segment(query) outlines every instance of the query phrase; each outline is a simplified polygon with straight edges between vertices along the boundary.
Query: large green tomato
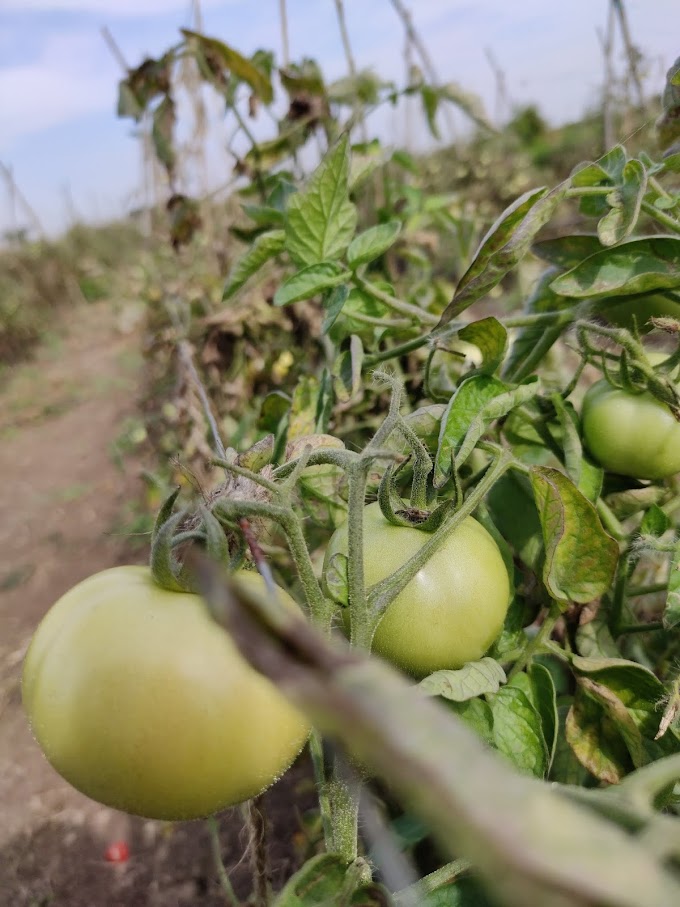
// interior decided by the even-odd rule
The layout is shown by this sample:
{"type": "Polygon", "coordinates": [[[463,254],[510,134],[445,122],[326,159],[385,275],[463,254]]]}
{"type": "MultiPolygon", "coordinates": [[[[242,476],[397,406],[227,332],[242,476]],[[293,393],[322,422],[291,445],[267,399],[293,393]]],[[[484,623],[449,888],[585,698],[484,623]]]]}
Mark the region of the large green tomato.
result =
{"type": "Polygon", "coordinates": [[[596,311],[612,323],[632,330],[634,323],[641,332],[646,333],[652,329],[649,319],[656,317],[668,317],[680,319],[680,302],[678,298],[661,293],[650,293],[623,297],[618,297],[614,300],[605,299],[595,304],[596,311]]]}
{"type": "Polygon", "coordinates": [[[680,471],[680,425],[668,407],[647,392],[636,394],[612,386],[605,378],[590,387],[584,398],[582,410],[583,432],[587,447],[595,459],[606,469],[611,472],[640,479],[656,480],[666,478],[680,471]]]}
{"type": "MultiPolygon", "coordinates": [[[[497,545],[486,529],[472,517],[468,517],[444,542],[399,595],[389,605],[378,626],[373,643],[373,651],[414,676],[423,676],[441,669],[455,669],[482,657],[501,631],[511,595],[508,573],[497,545]]],[[[373,585],[396,571],[420,549],[431,536],[418,529],[392,525],[383,517],[378,502],[364,507],[364,565],[366,586],[373,585]]],[[[336,553],[346,554],[348,549],[348,530],[345,524],[334,533],[326,552],[325,566],[336,553]]]]}
{"type": "MultiPolygon", "coordinates": [[[[49,610],[33,637],[23,668],[22,695],[33,733],[51,764],[73,786],[97,801],[136,815],[167,820],[190,819],[208,815],[261,793],[288,768],[308,738],[309,724],[270,683],[247,664],[226,632],[212,620],[200,596],[166,591],[156,585],[146,567],[124,566],[103,571],[74,586],[49,610]]],[[[265,588],[260,574],[241,572],[239,579],[256,590],[265,588]]],[[[296,608],[291,596],[279,589],[280,600],[296,608]]]]}

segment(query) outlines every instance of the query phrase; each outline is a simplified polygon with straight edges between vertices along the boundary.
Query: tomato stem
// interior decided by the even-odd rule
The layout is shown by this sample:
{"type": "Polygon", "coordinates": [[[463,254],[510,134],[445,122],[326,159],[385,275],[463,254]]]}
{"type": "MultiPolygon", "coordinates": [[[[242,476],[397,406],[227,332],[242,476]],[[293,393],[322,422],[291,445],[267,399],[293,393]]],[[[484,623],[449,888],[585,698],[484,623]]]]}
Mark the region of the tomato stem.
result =
{"type": "Polygon", "coordinates": [[[561,609],[560,605],[557,601],[553,600],[550,606],[541,626],[535,636],[527,643],[521,656],[515,663],[508,676],[508,682],[523,670],[530,662],[535,655],[540,653],[545,644],[550,638],[555,625],[561,614],[561,609]]]}
{"type": "Polygon", "coordinates": [[[225,896],[225,898],[230,907],[240,907],[240,902],[236,895],[224,865],[221,853],[221,847],[218,822],[214,816],[209,816],[206,821],[209,832],[214,863],[220,885],[225,896]]]}

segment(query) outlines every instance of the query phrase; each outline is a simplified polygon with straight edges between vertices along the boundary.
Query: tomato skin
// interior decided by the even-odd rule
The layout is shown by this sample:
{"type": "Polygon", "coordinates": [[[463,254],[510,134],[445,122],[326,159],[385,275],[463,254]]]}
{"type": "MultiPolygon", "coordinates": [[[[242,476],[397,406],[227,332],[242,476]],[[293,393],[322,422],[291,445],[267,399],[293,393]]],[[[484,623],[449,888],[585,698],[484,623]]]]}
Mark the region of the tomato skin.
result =
{"type": "Polygon", "coordinates": [[[680,425],[667,406],[647,392],[636,394],[612,386],[605,378],[590,387],[584,398],[582,410],[583,435],[590,453],[608,471],[639,479],[656,480],[666,478],[680,471],[680,425]]]}
{"type": "MultiPolygon", "coordinates": [[[[35,737],[52,766],[77,789],[99,802],[144,817],[171,820],[199,818],[259,794],[287,769],[303,746],[309,731],[307,722],[270,683],[245,662],[230,637],[212,620],[202,599],[197,594],[169,592],[158,587],[146,567],[124,566],[103,571],[76,585],[51,608],[37,629],[24,661],[21,696],[35,737]]],[[[265,585],[258,573],[238,573],[241,582],[261,591],[265,585]]],[[[297,607],[284,590],[278,590],[282,601],[297,607]]]]}
{"type": "MultiPolygon", "coordinates": [[[[469,516],[446,540],[407,586],[389,605],[376,630],[372,650],[416,678],[442,669],[455,669],[482,657],[501,631],[511,596],[510,584],[506,567],[496,543],[484,527],[469,516]]],[[[431,536],[418,529],[391,525],[383,516],[377,502],[364,507],[364,568],[366,585],[370,586],[389,576],[419,550],[431,536]]],[[[326,552],[325,565],[337,553],[347,554],[347,524],[335,531],[326,552]]]]}

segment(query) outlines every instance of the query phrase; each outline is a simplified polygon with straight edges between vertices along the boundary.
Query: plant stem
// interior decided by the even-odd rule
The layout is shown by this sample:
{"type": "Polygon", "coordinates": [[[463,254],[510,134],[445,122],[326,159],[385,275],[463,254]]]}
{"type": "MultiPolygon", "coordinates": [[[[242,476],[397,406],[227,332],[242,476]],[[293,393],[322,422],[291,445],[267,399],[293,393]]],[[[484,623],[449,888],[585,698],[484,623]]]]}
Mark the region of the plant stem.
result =
{"type": "Polygon", "coordinates": [[[206,821],[209,832],[214,863],[220,885],[225,896],[225,899],[231,907],[240,907],[240,902],[237,897],[227,873],[221,855],[221,847],[219,835],[219,827],[217,821],[214,816],[209,816],[206,821]]]}
{"type": "Polygon", "coordinates": [[[660,621],[637,624],[619,626],[618,633],[620,635],[629,634],[658,631],[664,629],[664,624],[660,621]]]}
{"type": "Polygon", "coordinates": [[[605,196],[615,191],[615,187],[613,185],[609,186],[600,186],[572,187],[566,191],[566,198],[575,198],[597,196],[605,196]]]}
{"type": "Polygon", "coordinates": [[[668,587],[668,583],[667,581],[643,586],[632,586],[628,588],[627,593],[628,598],[639,597],[666,591],[668,587]]]}
{"type": "Polygon", "coordinates": [[[431,341],[429,335],[424,335],[389,349],[365,357],[364,362],[368,367],[412,352],[428,344],[431,341]]]}
{"type": "Polygon", "coordinates": [[[319,732],[313,729],[309,739],[309,749],[313,764],[324,837],[327,847],[329,847],[333,839],[332,812],[327,782],[323,746],[323,738],[319,732]]]}
{"type": "Polygon", "coordinates": [[[680,222],[670,215],[660,209],[656,208],[654,205],[647,201],[642,201],[641,208],[654,219],[676,233],[680,233],[680,222]]]}
{"type": "Polygon", "coordinates": [[[600,498],[597,502],[596,508],[602,524],[605,529],[618,541],[622,541],[626,538],[626,534],[621,524],[607,504],[600,498]]]}
{"type": "Polygon", "coordinates": [[[546,641],[549,640],[556,623],[561,613],[559,603],[553,600],[542,624],[536,635],[526,646],[523,653],[513,666],[508,676],[508,682],[527,666],[535,654],[538,654],[543,647],[546,641]]]}
{"type": "Polygon", "coordinates": [[[358,287],[394,311],[409,317],[417,319],[421,324],[435,325],[439,323],[439,318],[427,311],[415,305],[399,299],[384,291],[356,273],[354,273],[353,278],[358,287]]]}
{"type": "Polygon", "coordinates": [[[282,42],[282,61],[284,69],[288,66],[290,57],[289,44],[288,25],[286,4],[286,0],[279,0],[279,8],[282,42]]]}
{"type": "Polygon", "coordinates": [[[443,866],[419,880],[416,884],[398,892],[393,896],[397,907],[403,907],[407,904],[421,904],[428,894],[432,893],[454,882],[464,875],[468,873],[472,865],[469,860],[460,859],[443,866]]]}

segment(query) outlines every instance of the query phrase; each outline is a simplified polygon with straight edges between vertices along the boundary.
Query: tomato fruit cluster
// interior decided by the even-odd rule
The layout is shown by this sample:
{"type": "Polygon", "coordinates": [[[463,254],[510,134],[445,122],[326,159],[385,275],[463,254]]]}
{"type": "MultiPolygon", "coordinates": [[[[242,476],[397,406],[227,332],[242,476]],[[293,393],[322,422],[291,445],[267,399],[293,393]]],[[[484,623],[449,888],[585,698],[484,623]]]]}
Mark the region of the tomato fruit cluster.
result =
{"type": "MultiPolygon", "coordinates": [[[[48,612],[33,637],[23,668],[22,695],[33,733],[51,764],[72,785],[95,800],[127,812],[151,818],[174,820],[205,816],[259,794],[287,769],[303,746],[309,731],[307,722],[272,685],[245,662],[227,633],[211,619],[204,601],[198,595],[166,591],[155,584],[147,567],[121,566],[93,575],[68,591],[48,612]]],[[[258,573],[240,572],[239,579],[253,588],[265,588],[258,573]]],[[[298,607],[283,589],[279,597],[291,607],[298,607]]]]}
{"type": "MultiPolygon", "coordinates": [[[[508,573],[499,549],[489,532],[474,518],[468,517],[450,534],[418,573],[389,605],[378,626],[373,643],[373,651],[414,676],[423,676],[441,669],[456,669],[483,656],[501,631],[511,595],[508,573]]],[[[364,569],[366,586],[370,586],[384,579],[397,570],[425,544],[431,535],[418,529],[393,525],[386,520],[376,502],[364,508],[364,569]]],[[[327,568],[334,554],[347,554],[348,532],[346,523],[335,532],[326,551],[325,561],[327,568]]]]}

